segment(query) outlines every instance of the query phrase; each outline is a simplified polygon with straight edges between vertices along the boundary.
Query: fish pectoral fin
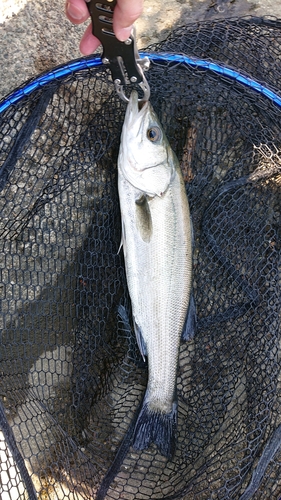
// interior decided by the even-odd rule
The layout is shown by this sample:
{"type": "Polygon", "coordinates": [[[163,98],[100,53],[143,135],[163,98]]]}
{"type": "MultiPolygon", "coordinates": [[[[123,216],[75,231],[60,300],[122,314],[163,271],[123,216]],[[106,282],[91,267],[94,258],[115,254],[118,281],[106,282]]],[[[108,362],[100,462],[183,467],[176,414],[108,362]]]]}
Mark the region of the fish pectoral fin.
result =
{"type": "Polygon", "coordinates": [[[135,201],[135,209],[136,227],[143,241],[149,243],[152,235],[152,221],[150,209],[147,196],[143,195],[135,201]]]}
{"type": "Polygon", "coordinates": [[[195,336],[196,330],[197,319],[195,302],[193,292],[191,292],[188,309],[182,334],[182,340],[185,341],[191,340],[195,336]]]}
{"type": "Polygon", "coordinates": [[[119,254],[122,247],[123,247],[124,258],[125,256],[126,258],[126,253],[125,236],[125,225],[122,217],[121,222],[122,232],[120,245],[118,250],[117,255],[119,254]]]}
{"type": "Polygon", "coordinates": [[[147,351],[146,344],[144,340],[142,335],[141,330],[137,324],[134,318],[133,317],[134,329],[138,346],[143,359],[145,362],[145,356],[147,356],[147,351]]]}

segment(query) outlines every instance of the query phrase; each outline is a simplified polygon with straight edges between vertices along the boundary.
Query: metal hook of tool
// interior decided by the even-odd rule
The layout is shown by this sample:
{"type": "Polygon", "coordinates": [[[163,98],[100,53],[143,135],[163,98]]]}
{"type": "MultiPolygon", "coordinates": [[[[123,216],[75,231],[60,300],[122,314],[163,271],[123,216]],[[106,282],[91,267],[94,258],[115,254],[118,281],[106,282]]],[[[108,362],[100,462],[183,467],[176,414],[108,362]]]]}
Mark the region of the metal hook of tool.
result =
{"type": "Polygon", "coordinates": [[[135,31],[133,30],[130,36],[126,41],[122,42],[117,39],[113,31],[113,13],[117,0],[89,0],[87,4],[92,20],[92,32],[100,41],[103,47],[102,59],[103,63],[109,65],[116,90],[120,98],[126,102],[130,101],[125,94],[124,86],[131,84],[138,84],[143,93],[143,97],[138,102],[148,101],[150,96],[150,88],[143,72],[149,69],[150,62],[148,57],[141,59],[137,50],[135,39],[135,31]]]}

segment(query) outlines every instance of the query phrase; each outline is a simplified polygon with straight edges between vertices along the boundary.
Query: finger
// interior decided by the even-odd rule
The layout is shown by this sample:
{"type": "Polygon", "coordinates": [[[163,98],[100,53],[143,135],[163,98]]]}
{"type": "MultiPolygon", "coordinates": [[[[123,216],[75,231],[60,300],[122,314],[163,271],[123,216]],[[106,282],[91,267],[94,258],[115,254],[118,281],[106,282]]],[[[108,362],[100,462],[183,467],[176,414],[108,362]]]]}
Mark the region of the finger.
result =
{"type": "Polygon", "coordinates": [[[143,0],[117,0],[117,4],[114,10],[113,23],[113,28],[116,36],[120,41],[124,41],[130,36],[133,24],[136,20],[141,15],[143,8],[143,0]]]}
{"type": "Polygon", "coordinates": [[[100,44],[100,42],[96,37],[92,35],[92,22],[87,28],[80,42],[80,52],[85,55],[89,55],[93,53],[97,48],[100,44]]]}
{"type": "Polygon", "coordinates": [[[66,15],[70,21],[74,24],[79,24],[87,20],[89,16],[89,13],[85,0],[67,0],[66,2],[65,9],[66,15]]]}

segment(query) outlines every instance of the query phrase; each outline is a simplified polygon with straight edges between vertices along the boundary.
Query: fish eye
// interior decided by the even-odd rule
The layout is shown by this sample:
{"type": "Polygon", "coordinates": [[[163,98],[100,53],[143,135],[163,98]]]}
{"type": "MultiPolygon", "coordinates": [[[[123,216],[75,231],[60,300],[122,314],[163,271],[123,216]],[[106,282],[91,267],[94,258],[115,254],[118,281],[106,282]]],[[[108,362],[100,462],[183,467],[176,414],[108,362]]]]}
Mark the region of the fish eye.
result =
{"type": "Polygon", "coordinates": [[[147,131],[147,138],[152,142],[156,142],[160,140],[161,138],[161,131],[159,127],[155,126],[150,128],[147,131]]]}

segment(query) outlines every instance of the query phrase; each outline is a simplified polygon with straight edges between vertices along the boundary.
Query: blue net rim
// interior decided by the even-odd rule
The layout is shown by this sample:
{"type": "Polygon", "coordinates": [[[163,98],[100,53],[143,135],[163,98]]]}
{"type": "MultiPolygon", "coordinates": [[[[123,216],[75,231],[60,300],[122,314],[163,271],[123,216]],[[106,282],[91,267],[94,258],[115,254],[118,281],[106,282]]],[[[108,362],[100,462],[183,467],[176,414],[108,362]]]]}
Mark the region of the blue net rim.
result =
{"type": "MultiPolygon", "coordinates": [[[[183,54],[163,53],[140,52],[140,58],[147,57],[154,63],[168,63],[174,65],[184,65],[199,68],[210,71],[225,78],[239,83],[246,87],[251,89],[267,98],[281,108],[281,97],[275,91],[270,89],[263,84],[250,77],[245,75],[239,71],[221,64],[203,59],[199,58],[189,57],[183,54]]],[[[4,112],[6,109],[15,104],[25,97],[29,95],[34,91],[58,79],[69,76],[78,71],[89,69],[103,65],[100,55],[93,55],[88,57],[84,57],[59,66],[29,81],[22,87],[15,90],[0,102],[0,113],[4,112]]]]}

